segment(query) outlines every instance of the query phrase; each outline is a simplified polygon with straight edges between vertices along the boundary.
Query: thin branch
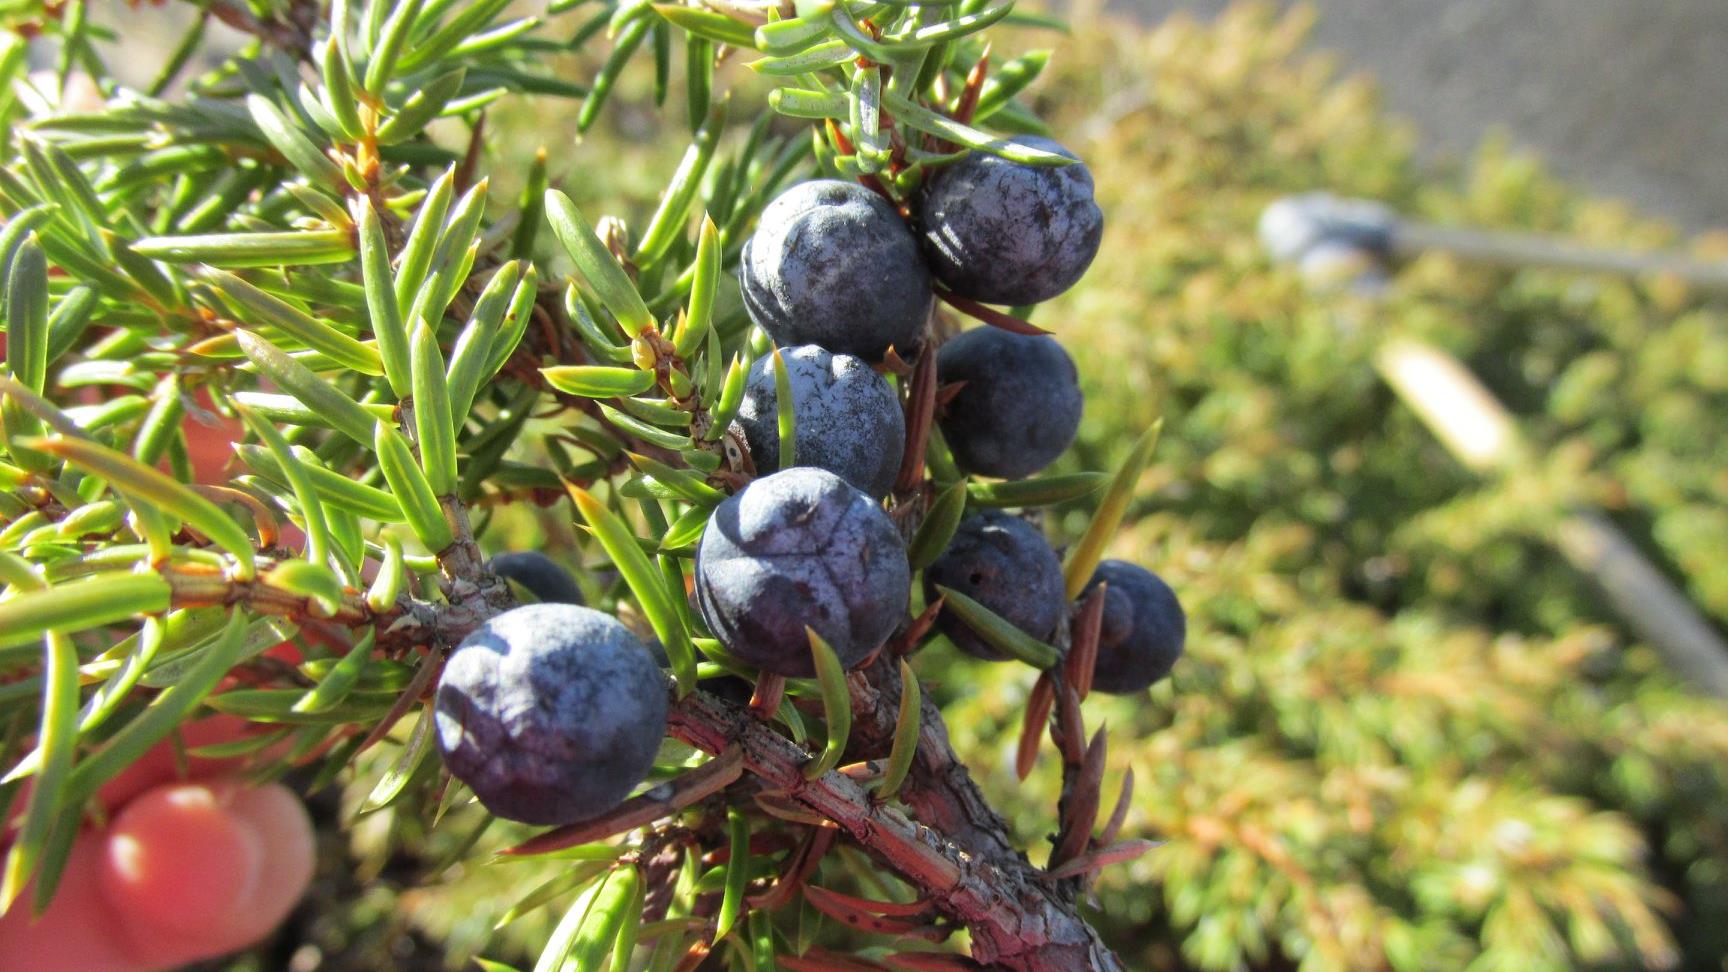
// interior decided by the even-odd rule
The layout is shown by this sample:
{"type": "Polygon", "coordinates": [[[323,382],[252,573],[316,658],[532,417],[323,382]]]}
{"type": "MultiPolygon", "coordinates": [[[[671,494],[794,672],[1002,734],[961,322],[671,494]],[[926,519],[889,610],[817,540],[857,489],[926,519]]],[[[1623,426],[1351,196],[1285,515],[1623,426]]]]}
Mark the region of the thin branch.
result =
{"type": "MultiPolygon", "coordinates": [[[[158,568],[170,588],[170,605],[179,608],[243,605],[255,613],[298,621],[317,620],[350,628],[377,627],[377,647],[399,654],[418,647],[448,650],[496,612],[479,605],[458,604],[436,605],[404,595],[388,611],[374,612],[359,593],[345,593],[334,614],[322,614],[309,598],[259,581],[239,581],[226,576],[220,567],[198,563],[176,562],[158,568]]],[[[277,561],[262,556],[257,559],[259,578],[267,577],[277,561]]]]}
{"type": "Polygon", "coordinates": [[[926,906],[920,911],[897,915],[878,906],[885,903],[866,900],[813,885],[804,887],[804,898],[817,911],[849,927],[871,935],[916,937],[941,942],[951,933],[953,927],[936,924],[934,908],[926,906]]]}
{"type": "Polygon", "coordinates": [[[422,660],[408,684],[398,696],[388,711],[373,726],[354,750],[355,755],[364,752],[383,739],[405,715],[421,702],[442,672],[444,657],[442,652],[430,655],[422,660]]]}
{"type": "Polygon", "coordinates": [[[1024,708],[1023,723],[1016,750],[1015,770],[1017,778],[1022,781],[1026,780],[1034,766],[1053,707],[1055,686],[1048,672],[1041,674],[1035,682],[1024,708]]]}
{"type": "MultiPolygon", "coordinates": [[[[976,856],[890,805],[877,803],[865,790],[842,774],[831,772],[807,781],[802,773],[810,757],[801,747],[749,716],[747,712],[697,690],[673,706],[670,719],[671,735],[707,752],[719,753],[734,745],[740,749],[747,770],[791,799],[833,821],[875,859],[909,881],[945,915],[970,928],[974,957],[985,964],[1022,972],[1068,972],[1076,969],[1119,970],[1123,967],[1079,914],[1074,900],[1018,855],[976,856]]],[[[1006,846],[1004,826],[993,837],[1006,846]]]]}
{"type": "MultiPolygon", "coordinates": [[[[988,860],[1024,861],[1024,857],[1010,839],[1007,823],[995,813],[967,769],[955,755],[943,717],[928,693],[921,698],[920,736],[912,767],[898,795],[920,820],[972,856],[988,860]]],[[[902,688],[897,665],[879,662],[863,669],[864,679],[850,679],[853,692],[854,723],[851,736],[854,758],[884,757],[892,748],[902,688]]]]}
{"type": "Polygon", "coordinates": [[[937,382],[935,346],[927,346],[922,352],[914,369],[905,408],[906,445],[894,486],[895,496],[907,495],[922,483],[930,430],[935,415],[937,382]]]}

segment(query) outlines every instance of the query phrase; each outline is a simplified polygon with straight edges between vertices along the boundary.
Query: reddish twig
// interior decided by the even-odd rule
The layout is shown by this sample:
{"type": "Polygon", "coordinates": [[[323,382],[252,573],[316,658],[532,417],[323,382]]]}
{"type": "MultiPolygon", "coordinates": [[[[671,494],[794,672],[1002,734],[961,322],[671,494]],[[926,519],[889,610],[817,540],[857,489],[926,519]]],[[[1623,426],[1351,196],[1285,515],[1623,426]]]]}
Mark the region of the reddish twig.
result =
{"type": "Polygon", "coordinates": [[[1089,695],[1094,677],[1107,589],[1107,584],[1099,583],[1081,602],[1076,613],[1071,636],[1071,645],[1065,661],[1065,677],[1073,685],[1078,698],[1082,701],[1089,695]]]}
{"type": "Polygon", "coordinates": [[[486,115],[482,110],[472,127],[464,155],[454,174],[453,187],[457,194],[465,193],[474,183],[484,146],[484,134],[486,126],[486,115]]]}
{"type": "Polygon", "coordinates": [[[937,380],[935,347],[925,347],[914,369],[905,407],[906,444],[894,487],[895,495],[906,495],[922,482],[931,426],[935,417],[937,380]]]}
{"type": "MultiPolygon", "coordinates": [[[[827,119],[826,129],[836,149],[843,155],[856,155],[856,147],[844,133],[834,119],[827,119]]],[[[873,175],[860,175],[857,181],[882,197],[898,209],[900,205],[885,185],[873,175]]]]}
{"type": "Polygon", "coordinates": [[[810,875],[832,847],[837,837],[837,831],[831,827],[824,826],[811,828],[800,846],[775,884],[762,894],[750,898],[748,902],[753,909],[764,910],[774,910],[790,902],[801,890],[810,875]]]}
{"type": "Polygon", "coordinates": [[[287,23],[272,19],[268,20],[260,19],[247,10],[222,0],[216,0],[206,6],[207,12],[218,21],[239,32],[249,34],[302,60],[311,61],[312,33],[306,26],[287,23]]]}
{"type": "Polygon", "coordinates": [[[1039,744],[1043,737],[1055,698],[1054,683],[1048,673],[1041,673],[1035,683],[1026,703],[1022,728],[1017,747],[1015,767],[1017,778],[1023,781],[1028,777],[1035,763],[1039,744]]]}
{"type": "Polygon", "coordinates": [[[1135,780],[1133,771],[1131,767],[1125,771],[1115,809],[1099,835],[1098,843],[1107,845],[1115,842],[1126,820],[1131,804],[1135,780]]]}
{"type": "Polygon", "coordinates": [[[961,124],[970,124],[975,113],[987,74],[991,52],[991,46],[987,41],[978,60],[969,71],[957,105],[952,117],[961,124]]]}
{"type": "Polygon", "coordinates": [[[1073,686],[1064,679],[1053,676],[1056,714],[1051,733],[1052,737],[1063,757],[1065,766],[1070,769],[1078,767],[1083,762],[1085,751],[1085,734],[1079,699],[1073,686]]]}
{"type": "Polygon", "coordinates": [[[904,657],[914,651],[933,626],[944,604],[944,599],[939,597],[926,606],[925,610],[895,635],[889,644],[886,653],[891,657],[904,657]]]}
{"type": "Polygon", "coordinates": [[[981,972],[985,968],[974,960],[964,956],[949,953],[931,952],[903,952],[888,956],[886,960],[893,969],[909,972],[981,972]]]}
{"type": "Polygon", "coordinates": [[[1051,871],[1051,877],[1065,880],[1085,876],[1108,865],[1134,859],[1159,846],[1159,842],[1148,840],[1129,840],[1107,846],[1100,849],[1074,858],[1051,871]]]}
{"type": "Polygon", "coordinates": [[[1099,812],[1102,780],[1107,758],[1107,735],[1105,729],[1100,728],[1087,747],[1083,760],[1059,808],[1062,827],[1050,860],[1053,866],[1058,866],[1077,857],[1086,850],[1099,812]]]}
{"type": "Polygon", "coordinates": [[[778,710],[784,697],[785,677],[764,671],[759,673],[749,705],[750,711],[760,719],[769,720],[778,710]]]}
{"type": "Polygon", "coordinates": [[[443,654],[439,653],[424,658],[407,686],[383,717],[368,733],[355,750],[355,755],[364,752],[381,740],[408,711],[421,702],[423,696],[431,688],[443,666],[443,654]]]}
{"type": "Polygon", "coordinates": [[[1050,332],[1031,323],[980,303],[937,288],[936,297],[958,310],[982,322],[1014,333],[1033,336],[1048,335],[1050,332]]]}
{"type": "Polygon", "coordinates": [[[936,404],[938,412],[945,410],[965,387],[970,383],[963,380],[944,384],[939,387],[936,394],[936,404]]]}
{"type": "Polygon", "coordinates": [[[790,972],[893,972],[888,967],[870,960],[841,956],[813,947],[800,956],[781,956],[776,958],[776,963],[790,972]]]}
{"type": "Polygon", "coordinates": [[[933,923],[935,908],[925,903],[921,910],[905,914],[892,914],[880,907],[889,903],[869,901],[808,884],[804,889],[804,898],[816,910],[847,926],[870,934],[919,937],[934,941],[945,939],[950,932],[933,923]]]}

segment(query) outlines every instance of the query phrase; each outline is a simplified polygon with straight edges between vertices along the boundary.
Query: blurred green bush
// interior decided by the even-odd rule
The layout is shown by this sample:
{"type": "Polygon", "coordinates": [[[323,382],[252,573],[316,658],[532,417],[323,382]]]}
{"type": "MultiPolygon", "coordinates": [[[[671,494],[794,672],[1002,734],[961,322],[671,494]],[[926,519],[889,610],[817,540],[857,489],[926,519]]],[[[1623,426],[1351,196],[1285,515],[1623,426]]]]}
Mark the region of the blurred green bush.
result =
{"type": "MultiPolygon", "coordinates": [[[[1567,189],[1534,162],[1491,144],[1462,170],[1436,176],[1413,163],[1411,136],[1383,115],[1367,82],[1338,79],[1327,60],[1299,52],[1308,18],[1245,6],[1206,26],[1179,19],[1149,33],[1103,23],[1078,32],[1040,89],[1054,128],[1070,135],[1093,169],[1111,226],[1088,282],[1038,319],[1065,339],[1089,384],[1082,463],[1101,466],[1157,415],[1167,430],[1141,492],[1140,518],[1114,551],[1164,571],[1191,610],[1189,657],[1152,699],[1089,701],[1112,728],[1113,764],[1136,774],[1129,830],[1168,840],[1166,847],[1106,876],[1099,893],[1104,919],[1132,967],[1487,969],[1722,966],[1728,935],[1728,711],[1686,695],[1545,542],[1549,524],[1572,501],[1601,504],[1720,626],[1728,612],[1728,312],[1673,284],[1472,268],[1430,256],[1403,269],[1389,305],[1347,308],[1268,264],[1253,235],[1259,211],[1279,194],[1320,189],[1383,200],[1416,219],[1547,232],[1616,247],[1672,244],[1668,229],[1567,189]],[[1514,412],[1546,457],[1530,473],[1487,484],[1458,466],[1377,378],[1371,355],[1386,336],[1414,334],[1458,354],[1514,412]]],[[[1008,762],[1026,676],[976,668],[987,685],[953,700],[950,721],[1030,829],[1060,782],[1052,764],[1016,788],[1008,762]]]]}
{"type": "MultiPolygon", "coordinates": [[[[1244,6],[1205,26],[1179,19],[1154,30],[1103,21],[1062,40],[1039,96],[1056,130],[1090,162],[1109,221],[1103,251],[1084,285],[1038,316],[1075,355],[1088,391],[1087,417],[1071,468],[1106,468],[1159,415],[1166,433],[1141,489],[1137,520],[1111,552],[1152,565],[1176,586],[1191,614],[1189,656],[1151,697],[1087,702],[1112,729],[1110,790],[1132,768],[1136,795],[1125,832],[1169,842],[1141,860],[1109,869],[1098,890],[1099,917],[1131,968],[1721,969],[1728,950],[1728,709],[1690,697],[1603,607],[1591,586],[1550,551],[1546,528],[1570,501],[1598,504],[1721,626],[1728,614],[1728,310],[1670,283],[1487,271],[1427,257],[1401,270],[1394,299],[1372,313],[1306,292],[1292,273],[1269,266],[1253,235],[1260,209],[1281,194],[1320,188],[1383,200],[1423,220],[1545,231],[1619,247],[1673,244],[1669,229],[1568,189],[1533,162],[1492,144],[1461,170],[1436,175],[1414,164],[1411,136],[1383,114],[1368,83],[1338,78],[1327,60],[1300,51],[1309,16],[1244,6]],[[1372,353],[1391,334],[1417,335],[1460,355],[1516,413],[1547,458],[1527,475],[1487,484],[1460,467],[1376,378],[1372,353]]],[[[507,958],[510,941],[538,942],[553,916],[535,911],[493,938],[492,924],[510,903],[558,871],[541,863],[445,868],[469,840],[500,846],[518,835],[459,808],[431,835],[381,818],[354,831],[358,886],[321,887],[320,918],[295,933],[322,944],[330,968],[456,966],[480,949],[507,958]]],[[[1026,840],[1041,844],[1060,774],[1048,757],[1024,785],[1013,778],[1013,750],[1031,674],[1021,666],[984,666],[939,649],[919,666],[949,713],[955,741],[1026,840]]],[[[639,196],[638,222],[672,159],[655,155],[651,114],[628,109],[647,87],[626,76],[613,114],[577,150],[585,165],[575,196],[639,196]]],[[[569,517],[560,509],[498,511],[513,540],[570,549],[569,517]]],[[[495,146],[568,145],[563,121],[526,112],[492,119],[495,146]]],[[[1085,510],[1052,516],[1052,533],[1072,540],[1085,510]]],[[[352,784],[340,813],[351,814],[373,781],[352,784]]]]}

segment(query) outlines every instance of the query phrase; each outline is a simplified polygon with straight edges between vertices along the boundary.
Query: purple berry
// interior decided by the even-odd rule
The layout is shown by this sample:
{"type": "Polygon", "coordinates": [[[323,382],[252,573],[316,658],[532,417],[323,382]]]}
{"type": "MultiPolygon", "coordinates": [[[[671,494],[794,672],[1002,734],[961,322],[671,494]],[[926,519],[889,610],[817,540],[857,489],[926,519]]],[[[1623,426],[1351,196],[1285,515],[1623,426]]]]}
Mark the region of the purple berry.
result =
{"type": "Polygon", "coordinates": [[[536,825],[560,825],[594,817],[615,807],[647,775],[667,729],[667,682],[644,645],[615,619],[585,606],[544,603],[518,607],[488,620],[461,642],[444,667],[435,702],[435,741],[447,767],[496,816],[536,825]]]}
{"type": "Polygon", "coordinates": [[[531,593],[538,602],[580,605],[584,603],[582,592],[568,571],[543,553],[535,551],[497,553],[488,563],[488,567],[498,576],[515,582],[531,593]]]}
{"type": "MultiPolygon", "coordinates": [[[[974,152],[933,176],[924,194],[920,216],[925,251],[934,275],[956,294],[989,304],[1035,304],[1064,292],[1081,278],[1099,249],[1104,217],[1093,199],[1093,178],[1085,165],[1077,163],[1061,167],[1023,165],[983,152],[974,152]]],[[[1072,153],[1047,137],[1024,137],[1019,142],[1076,159],[1072,153]]]]}
{"type": "MultiPolygon", "coordinates": [[[[1042,534],[1024,519],[994,509],[962,521],[946,551],[924,571],[925,599],[932,601],[938,596],[937,585],[950,588],[973,599],[1033,637],[1047,642],[1055,632],[1067,605],[1060,560],[1042,534]]],[[[999,661],[1008,658],[973,632],[966,624],[944,611],[938,622],[939,629],[964,652],[984,660],[999,661]]]]}
{"type": "MultiPolygon", "coordinates": [[[[904,415],[898,398],[886,381],[859,358],[846,354],[834,354],[813,344],[781,349],[792,393],[797,441],[796,456],[798,464],[826,469],[872,497],[884,497],[892,488],[905,446],[904,415]]],[[[753,365],[737,419],[759,473],[775,471],[780,463],[776,383],[772,357],[764,357],[753,365]]]]}
{"type": "Polygon", "coordinates": [[[902,539],[880,505],[832,473],[812,467],[794,467],[757,480],[716,508],[698,546],[694,583],[701,615],[714,636],[739,660],[766,671],[791,677],[810,677],[815,671],[805,627],[811,627],[829,643],[845,667],[849,669],[880,648],[904,619],[909,601],[910,570],[902,539]]]}
{"type": "Polygon", "coordinates": [[[1050,337],[1021,335],[986,325],[966,332],[940,347],[937,372],[941,383],[966,382],[947,407],[940,421],[940,429],[957,463],[969,472],[1009,479],[1024,478],[1044,468],[1061,455],[1073,441],[1084,408],[1077,371],[1066,351],[1050,337]]]}
{"type": "Polygon", "coordinates": [[[858,184],[832,179],[801,183],[784,192],[763,210],[757,230],[743,248],[740,271],[743,300],[751,318],[781,346],[815,344],[834,352],[854,355],[872,363],[880,362],[891,345],[907,358],[922,344],[933,299],[930,276],[909,228],[889,202],[858,184]]]}
{"type": "Polygon", "coordinates": [[[1115,694],[1139,692],[1167,676],[1183,652],[1186,632],[1186,617],[1176,595],[1161,578],[1140,566],[1119,560],[1102,561],[1086,587],[1088,593],[1100,582],[1108,584],[1093,684],[1098,691],[1115,694]]]}

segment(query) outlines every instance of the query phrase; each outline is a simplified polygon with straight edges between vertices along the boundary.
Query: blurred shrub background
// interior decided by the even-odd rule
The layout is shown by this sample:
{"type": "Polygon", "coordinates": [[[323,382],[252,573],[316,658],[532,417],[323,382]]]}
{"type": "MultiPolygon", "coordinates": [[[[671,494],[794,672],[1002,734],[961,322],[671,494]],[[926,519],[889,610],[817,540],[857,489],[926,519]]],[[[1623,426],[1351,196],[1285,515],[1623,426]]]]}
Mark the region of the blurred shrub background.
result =
{"type": "MultiPolygon", "coordinates": [[[[1328,61],[1301,50],[1309,16],[1243,6],[1206,25],[1179,18],[1153,30],[1110,20],[1017,35],[1027,48],[1055,47],[1052,70],[1035,89],[1057,132],[1090,163],[1109,222],[1103,251],[1083,286],[1039,314],[1077,358],[1089,400],[1074,468],[1104,468],[1157,416],[1166,427],[1135,518],[1112,552],[1153,566],[1173,583],[1190,611],[1189,656],[1151,698],[1089,702],[1114,731],[1110,788],[1131,768],[1137,789],[1127,831],[1168,841],[1158,852],[1105,873],[1099,917],[1133,969],[1722,969],[1728,948],[1728,710],[1688,695],[1548,546],[1547,529],[1575,501],[1601,506],[1720,628],[1728,625],[1728,309],[1672,283],[1484,270],[1430,257],[1403,268],[1385,305],[1348,308],[1269,264],[1253,236],[1258,213],[1277,195],[1319,189],[1382,200],[1416,219],[1541,231],[1628,249],[1676,243],[1670,229],[1560,185],[1536,162],[1491,143],[1456,171],[1417,166],[1410,134],[1382,114],[1370,82],[1339,78],[1328,61]],[[1459,466],[1377,378],[1371,356],[1384,339],[1415,334],[1458,354],[1518,416],[1542,460],[1526,473],[1487,483],[1459,466]]],[[[381,818],[423,809],[402,805],[358,826],[350,843],[327,831],[327,880],[275,944],[224,968],[459,968],[545,937],[545,911],[490,931],[509,903],[559,871],[545,864],[449,865],[471,840],[501,846],[513,835],[460,807],[422,840],[381,818]]],[[[620,216],[639,223],[684,137],[657,141],[644,78],[626,78],[604,123],[572,152],[573,122],[525,108],[489,118],[500,199],[510,191],[510,160],[550,145],[577,199],[635,200],[620,216]]],[[[954,738],[1039,858],[1059,775],[1053,760],[1015,782],[1011,755],[1031,674],[1021,666],[980,666],[939,647],[920,667],[949,712],[954,738]]],[[[568,546],[567,509],[505,511],[520,545],[568,546]]],[[[351,814],[374,780],[361,777],[325,815],[351,814]]],[[[1081,511],[1047,525],[1070,540],[1081,511]]],[[[1728,259],[1728,240],[1696,245],[1728,259]]]]}
{"type": "MultiPolygon", "coordinates": [[[[1382,200],[1415,219],[1542,231],[1621,248],[1670,244],[1671,233],[1616,206],[1578,197],[1532,162],[1489,145],[1461,171],[1436,175],[1411,163],[1411,137],[1380,115],[1370,84],[1336,79],[1325,61],[1298,52],[1307,20],[1241,7],[1208,27],[1178,20],[1150,34],[1088,28],[1041,89],[1059,130],[1081,134],[1112,223],[1093,275],[1042,323],[1069,339],[1089,387],[1088,465],[1158,414],[1168,428],[1136,528],[1118,542],[1121,554],[1161,565],[1191,610],[1190,656],[1152,705],[1099,699],[1100,715],[1138,746],[1112,755],[1137,775],[1136,823],[1171,843],[1111,877],[1101,899],[1111,927],[1145,967],[1281,966],[1438,968],[1721,967],[1728,865],[1728,712],[1688,697],[1604,609],[1595,590],[1551,551],[1544,534],[1572,500],[1600,503],[1721,627],[1728,613],[1728,316],[1678,286],[1534,272],[1507,274],[1426,258],[1403,270],[1387,306],[1349,309],[1268,265],[1251,232],[1261,208],[1280,194],[1318,189],[1382,200]],[[1372,351],[1397,334],[1416,335],[1457,353],[1515,413],[1544,458],[1530,473],[1487,485],[1458,465],[1376,377],[1372,351]]],[[[953,719],[1000,752],[1016,684],[968,695],[953,719]]],[[[1048,773],[1042,790],[999,789],[1035,801],[1058,784],[1048,773]]]]}

